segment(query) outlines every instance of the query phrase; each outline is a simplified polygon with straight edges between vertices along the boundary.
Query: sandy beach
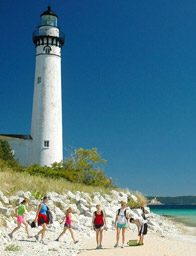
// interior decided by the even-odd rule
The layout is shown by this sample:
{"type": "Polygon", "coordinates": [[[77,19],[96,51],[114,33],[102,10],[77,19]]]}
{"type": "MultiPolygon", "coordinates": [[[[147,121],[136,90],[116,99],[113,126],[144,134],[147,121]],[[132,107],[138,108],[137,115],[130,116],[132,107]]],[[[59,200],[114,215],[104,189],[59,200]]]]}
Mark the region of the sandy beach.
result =
{"type": "MultiPolygon", "coordinates": [[[[79,254],[85,256],[94,256],[98,255],[103,256],[128,255],[141,256],[143,252],[147,256],[191,256],[195,255],[196,247],[196,227],[191,227],[162,216],[152,213],[148,207],[144,208],[148,224],[148,233],[145,237],[144,246],[140,246],[130,247],[126,245],[125,248],[114,248],[116,233],[114,229],[114,220],[115,214],[119,206],[119,202],[127,200],[128,196],[138,200],[128,191],[126,195],[124,192],[112,191],[110,195],[106,194],[103,196],[98,192],[94,192],[93,196],[87,193],[77,191],[74,195],[70,190],[63,194],[59,194],[55,192],[49,192],[49,206],[53,215],[53,223],[47,227],[46,236],[44,240],[45,244],[36,241],[34,237],[40,229],[40,227],[30,229],[30,233],[33,237],[27,240],[24,228],[15,233],[12,240],[8,235],[16,225],[16,217],[13,217],[13,207],[11,203],[24,200],[22,198],[28,198],[30,210],[26,216],[26,220],[30,223],[34,220],[36,213],[37,206],[40,202],[32,196],[30,191],[19,191],[14,195],[5,195],[0,191],[0,248],[0,255],[5,256],[15,255],[26,256],[42,255],[43,256],[75,256],[79,254]],[[103,249],[96,251],[95,233],[92,229],[92,215],[95,210],[95,206],[99,201],[104,207],[106,214],[108,231],[104,231],[103,249]],[[75,245],[68,231],[58,243],[55,240],[62,230],[64,225],[59,223],[64,217],[64,211],[67,207],[67,205],[71,205],[74,210],[73,219],[78,220],[78,223],[72,223],[76,239],[80,241],[75,245]]],[[[126,232],[126,242],[129,240],[134,240],[138,238],[136,225],[130,225],[126,232]]],[[[127,207],[130,215],[136,218],[141,217],[142,212],[141,208],[131,209],[127,207]]]]}
{"type": "MultiPolygon", "coordinates": [[[[118,255],[125,256],[130,255],[139,256],[143,255],[148,256],[191,256],[195,254],[196,250],[196,236],[181,235],[172,237],[162,237],[156,234],[150,233],[145,238],[145,242],[144,246],[134,246],[130,247],[127,245],[122,249],[121,247],[117,248],[113,247],[115,243],[115,231],[104,232],[103,249],[101,250],[96,250],[95,247],[96,247],[95,238],[93,238],[86,240],[82,247],[81,252],[81,256],[113,256],[118,255]]],[[[127,233],[127,240],[131,239],[135,239],[137,236],[133,232],[129,231],[127,233]]]]}

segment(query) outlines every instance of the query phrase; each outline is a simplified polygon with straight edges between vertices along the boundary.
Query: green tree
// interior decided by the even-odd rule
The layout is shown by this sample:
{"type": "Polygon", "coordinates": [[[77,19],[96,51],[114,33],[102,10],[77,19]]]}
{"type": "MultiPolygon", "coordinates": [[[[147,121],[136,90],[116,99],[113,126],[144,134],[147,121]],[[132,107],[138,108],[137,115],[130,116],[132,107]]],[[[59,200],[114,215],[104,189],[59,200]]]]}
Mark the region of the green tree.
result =
{"type": "Polygon", "coordinates": [[[86,150],[82,148],[78,148],[80,149],[75,150],[74,154],[72,154],[72,156],[68,161],[64,161],[63,165],[65,169],[67,179],[73,182],[85,183],[85,184],[89,185],[93,185],[97,186],[98,185],[109,186],[109,182],[107,178],[101,169],[101,168],[106,162],[106,160],[102,159],[100,154],[98,153],[96,148],[88,149],[86,150]]]}
{"type": "Polygon", "coordinates": [[[12,160],[10,161],[14,161],[14,156],[11,148],[7,140],[1,140],[0,138],[0,158],[5,161],[12,160]]]}

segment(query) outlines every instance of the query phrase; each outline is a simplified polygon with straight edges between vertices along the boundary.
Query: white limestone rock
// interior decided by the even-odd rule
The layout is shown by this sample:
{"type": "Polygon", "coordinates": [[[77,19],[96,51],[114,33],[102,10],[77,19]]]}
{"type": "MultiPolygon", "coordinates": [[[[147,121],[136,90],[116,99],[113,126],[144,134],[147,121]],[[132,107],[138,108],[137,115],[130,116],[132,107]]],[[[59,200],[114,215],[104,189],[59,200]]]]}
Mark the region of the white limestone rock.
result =
{"type": "Polygon", "coordinates": [[[115,212],[109,209],[108,209],[106,210],[105,211],[106,217],[113,218],[115,217],[115,212]]]}
{"type": "Polygon", "coordinates": [[[86,200],[84,198],[80,198],[80,202],[79,203],[84,205],[88,205],[86,200]]]}
{"type": "Polygon", "coordinates": [[[80,212],[82,214],[88,211],[89,209],[84,205],[80,203],[79,205],[78,203],[78,209],[80,212]]]}
{"type": "Polygon", "coordinates": [[[48,201],[50,201],[54,204],[53,205],[55,204],[59,206],[64,206],[64,202],[61,198],[57,197],[55,197],[50,200],[48,201]]]}
{"type": "Polygon", "coordinates": [[[130,209],[129,212],[129,214],[130,218],[134,218],[134,219],[139,217],[134,211],[130,209]]]}
{"type": "Polygon", "coordinates": [[[96,204],[100,204],[100,200],[98,196],[96,194],[93,199],[93,202],[96,204]]]}
{"type": "Polygon", "coordinates": [[[136,196],[132,194],[129,196],[128,197],[129,201],[131,198],[136,204],[138,201],[138,200],[136,196]]]}
{"type": "Polygon", "coordinates": [[[119,196],[118,198],[118,202],[123,202],[127,203],[128,200],[126,195],[124,196],[119,196]]]}
{"type": "Polygon", "coordinates": [[[133,212],[139,217],[141,217],[143,213],[144,212],[140,209],[132,209],[133,212]]]}
{"type": "Polygon", "coordinates": [[[14,215],[14,209],[12,207],[8,207],[10,208],[7,208],[7,210],[5,214],[3,214],[7,217],[11,217],[10,216],[14,215]]]}
{"type": "Polygon", "coordinates": [[[53,226],[55,229],[60,228],[60,223],[58,221],[54,221],[53,224],[53,226]]]}
{"type": "Polygon", "coordinates": [[[24,198],[29,200],[31,197],[31,192],[30,191],[26,191],[24,194],[24,198]]]}
{"type": "Polygon", "coordinates": [[[2,206],[0,208],[0,213],[4,215],[5,216],[7,214],[8,210],[6,207],[2,206]]]}
{"type": "Polygon", "coordinates": [[[89,211],[87,211],[87,213],[86,211],[84,215],[88,217],[92,217],[93,215],[94,214],[89,211]]]}
{"type": "Polygon", "coordinates": [[[59,195],[59,194],[53,191],[51,193],[50,191],[47,195],[49,199],[52,197],[58,197],[59,195]]]}
{"type": "Polygon", "coordinates": [[[0,201],[4,203],[5,204],[9,204],[9,199],[5,196],[3,195],[4,194],[0,195],[0,201]]]}
{"type": "Polygon", "coordinates": [[[63,218],[65,214],[60,208],[56,207],[55,206],[54,210],[57,217],[63,218]]]}
{"type": "Polygon", "coordinates": [[[66,209],[70,207],[72,208],[72,212],[75,214],[80,214],[80,212],[76,204],[69,204],[67,208],[66,209]]]}
{"type": "Polygon", "coordinates": [[[118,200],[119,194],[119,192],[115,190],[112,190],[111,193],[113,198],[118,200]]]}
{"type": "Polygon", "coordinates": [[[29,205],[32,206],[37,206],[38,208],[38,206],[41,202],[40,201],[36,199],[33,199],[29,201],[29,205]]]}
{"type": "Polygon", "coordinates": [[[89,195],[91,194],[85,193],[84,194],[84,198],[89,202],[93,201],[92,200],[91,196],[89,195]]]}
{"type": "Polygon", "coordinates": [[[149,207],[144,207],[144,211],[146,215],[149,214],[151,214],[150,209],[149,207]]]}
{"type": "Polygon", "coordinates": [[[83,226],[87,227],[91,227],[92,225],[92,218],[81,215],[80,215],[78,220],[80,225],[83,226]]]}
{"type": "Polygon", "coordinates": [[[99,198],[100,194],[99,192],[93,192],[94,197],[95,196],[98,196],[99,198]]]}
{"type": "Polygon", "coordinates": [[[59,198],[64,201],[68,199],[66,198],[68,198],[66,194],[59,194],[59,198]]]}
{"type": "Polygon", "coordinates": [[[112,202],[112,199],[109,195],[105,194],[104,196],[107,202],[108,201],[109,203],[112,202]]]}
{"type": "Polygon", "coordinates": [[[16,202],[19,198],[18,196],[10,196],[9,201],[10,204],[15,204],[16,202]]]}
{"type": "Polygon", "coordinates": [[[72,199],[73,200],[75,200],[76,196],[70,191],[67,192],[68,197],[72,199]]]}
{"type": "Polygon", "coordinates": [[[76,194],[75,199],[78,203],[79,202],[81,198],[81,195],[80,194],[76,194]]]}
{"type": "Polygon", "coordinates": [[[18,205],[22,204],[21,203],[24,199],[25,198],[18,197],[16,200],[15,204],[18,205]]]}
{"type": "Polygon", "coordinates": [[[25,192],[21,190],[17,192],[16,191],[16,196],[23,197],[25,196],[25,192]]]}
{"type": "Polygon", "coordinates": [[[94,206],[90,208],[90,210],[92,214],[96,211],[96,206],[95,208],[94,206]]]}

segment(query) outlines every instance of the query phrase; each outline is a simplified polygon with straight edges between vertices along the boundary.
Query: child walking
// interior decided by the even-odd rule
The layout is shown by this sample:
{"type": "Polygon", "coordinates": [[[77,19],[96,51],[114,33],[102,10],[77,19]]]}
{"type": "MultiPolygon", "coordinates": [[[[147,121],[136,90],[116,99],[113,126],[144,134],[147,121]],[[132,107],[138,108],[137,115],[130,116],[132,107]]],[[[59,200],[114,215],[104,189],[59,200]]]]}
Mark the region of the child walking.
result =
{"type": "Polygon", "coordinates": [[[25,217],[24,217],[27,212],[26,210],[27,200],[23,200],[19,206],[15,208],[15,213],[17,217],[17,227],[10,233],[8,235],[11,239],[13,238],[13,234],[18,230],[21,228],[22,224],[24,224],[27,234],[27,237],[30,238],[32,237],[29,234],[28,224],[25,219],[25,217]]]}
{"type": "Polygon", "coordinates": [[[65,219],[60,223],[62,224],[65,220],[64,228],[60,235],[59,236],[55,241],[59,241],[60,237],[64,235],[62,234],[65,234],[68,228],[70,232],[70,233],[75,244],[79,242],[79,241],[75,239],[73,231],[71,224],[72,222],[76,222],[77,223],[78,221],[72,219],[71,216],[72,212],[72,208],[71,207],[66,210],[65,219]]]}

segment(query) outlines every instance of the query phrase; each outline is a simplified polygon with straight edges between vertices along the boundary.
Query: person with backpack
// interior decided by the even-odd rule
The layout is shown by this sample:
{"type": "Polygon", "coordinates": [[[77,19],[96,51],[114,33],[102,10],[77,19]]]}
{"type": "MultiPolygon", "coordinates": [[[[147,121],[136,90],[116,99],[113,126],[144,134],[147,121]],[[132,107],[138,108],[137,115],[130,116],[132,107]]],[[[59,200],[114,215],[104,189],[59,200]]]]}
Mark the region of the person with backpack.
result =
{"type": "Polygon", "coordinates": [[[8,235],[11,239],[13,238],[13,234],[18,230],[21,228],[22,224],[26,225],[25,226],[25,227],[27,234],[28,238],[32,238],[31,237],[29,234],[28,224],[25,219],[25,217],[24,217],[27,212],[26,209],[27,204],[27,200],[23,200],[19,206],[15,208],[15,213],[17,217],[17,224],[18,224],[16,228],[14,228],[14,230],[10,233],[8,235]]]}
{"type": "Polygon", "coordinates": [[[116,244],[113,246],[116,248],[118,247],[120,235],[120,231],[122,230],[122,244],[121,248],[124,248],[125,238],[125,234],[127,226],[128,228],[129,220],[129,216],[128,212],[126,208],[126,203],[124,202],[121,203],[121,208],[117,210],[116,215],[115,221],[116,233],[116,244]]]}
{"type": "MultiPolygon", "coordinates": [[[[58,237],[55,241],[57,241],[58,242],[61,236],[66,233],[66,232],[68,228],[70,232],[75,245],[76,243],[80,242],[79,241],[75,239],[74,234],[72,228],[72,222],[77,222],[75,223],[79,222],[77,220],[73,220],[71,216],[72,212],[72,208],[71,207],[66,210],[65,218],[63,218],[65,219],[64,228],[60,235],[58,237]]],[[[63,221],[60,223],[61,225],[64,221],[64,220],[63,221]]]]}
{"type": "Polygon", "coordinates": [[[39,204],[37,211],[35,221],[34,219],[35,224],[37,221],[38,225],[38,226],[42,226],[42,230],[39,231],[37,235],[35,235],[35,238],[38,242],[39,238],[39,235],[41,235],[41,241],[43,244],[47,244],[44,241],[45,233],[47,229],[47,225],[49,224],[48,215],[48,211],[49,209],[47,205],[48,201],[48,197],[46,196],[45,195],[41,204],[39,204]]]}
{"type": "Polygon", "coordinates": [[[96,209],[97,209],[93,214],[92,223],[92,227],[96,232],[96,239],[97,245],[96,249],[102,249],[103,229],[107,230],[106,220],[104,211],[102,210],[101,209],[101,205],[97,204],[99,205],[96,205],[96,209]]]}

